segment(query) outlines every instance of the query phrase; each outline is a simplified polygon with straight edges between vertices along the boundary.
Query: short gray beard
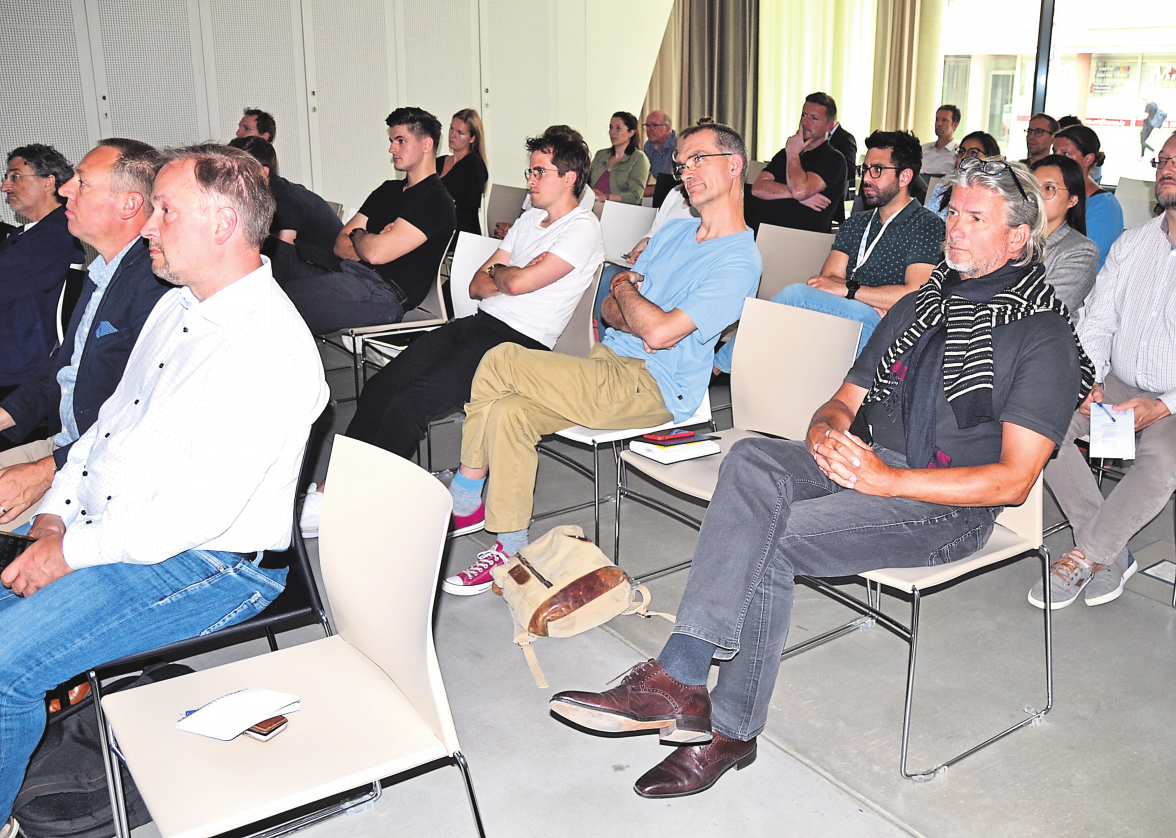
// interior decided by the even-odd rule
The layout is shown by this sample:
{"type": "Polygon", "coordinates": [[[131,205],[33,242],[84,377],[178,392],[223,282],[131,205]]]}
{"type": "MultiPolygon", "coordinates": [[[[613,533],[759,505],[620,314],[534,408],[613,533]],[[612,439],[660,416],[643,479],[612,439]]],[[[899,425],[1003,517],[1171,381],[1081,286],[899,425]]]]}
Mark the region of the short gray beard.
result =
{"type": "Polygon", "coordinates": [[[945,251],[945,261],[949,268],[956,271],[962,275],[966,274],[975,277],[980,277],[988,275],[1004,265],[1005,261],[998,259],[987,261],[976,261],[972,263],[959,263],[954,261],[945,251]]]}
{"type": "Polygon", "coordinates": [[[1174,187],[1162,195],[1157,187],[1155,191],[1155,197],[1160,206],[1165,210],[1170,210],[1176,208],[1176,187],[1174,187]]]}

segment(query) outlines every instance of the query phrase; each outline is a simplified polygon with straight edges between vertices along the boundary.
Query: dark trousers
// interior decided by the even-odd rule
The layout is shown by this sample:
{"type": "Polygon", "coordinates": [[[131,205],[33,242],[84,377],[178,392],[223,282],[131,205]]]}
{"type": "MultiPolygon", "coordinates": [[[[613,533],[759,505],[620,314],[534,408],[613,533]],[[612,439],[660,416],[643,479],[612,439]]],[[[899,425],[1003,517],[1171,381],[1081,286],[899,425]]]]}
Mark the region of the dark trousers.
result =
{"type": "Polygon", "coordinates": [[[295,246],[270,237],[264,251],[270,258],[274,277],[303,317],[312,334],[321,335],[347,328],[398,323],[403,319],[404,310],[401,298],[392,285],[365,264],[352,261],[342,261],[340,270],[336,271],[302,260],[295,246]]]}
{"type": "Polygon", "coordinates": [[[367,382],[358,401],[356,413],[346,432],[346,436],[364,441],[406,458],[415,452],[430,420],[443,412],[459,407],[469,400],[474,375],[485,353],[499,344],[515,343],[529,349],[548,349],[544,345],[526,336],[494,317],[480,311],[472,316],[459,319],[423,335],[367,382]]]}

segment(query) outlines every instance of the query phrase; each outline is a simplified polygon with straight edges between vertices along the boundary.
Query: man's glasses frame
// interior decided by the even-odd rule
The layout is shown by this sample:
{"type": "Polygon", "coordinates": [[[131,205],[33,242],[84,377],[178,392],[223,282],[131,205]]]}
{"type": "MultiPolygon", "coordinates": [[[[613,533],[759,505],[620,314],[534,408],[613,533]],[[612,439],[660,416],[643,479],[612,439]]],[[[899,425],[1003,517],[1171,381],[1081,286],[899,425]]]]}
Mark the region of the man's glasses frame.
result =
{"type": "Polygon", "coordinates": [[[733,156],[734,153],[710,153],[708,154],[695,154],[689,157],[683,162],[673,162],[671,169],[672,173],[675,179],[680,181],[684,171],[697,169],[703,160],[707,158],[733,156]]]}
{"type": "Polygon", "coordinates": [[[1151,160],[1151,166],[1158,170],[1164,168],[1166,165],[1171,164],[1176,165],[1176,157],[1166,157],[1160,156],[1151,160]]]}
{"type": "Polygon", "coordinates": [[[1011,164],[1004,160],[997,159],[987,160],[980,157],[968,157],[960,161],[960,170],[965,171],[980,168],[983,174],[994,176],[999,176],[1007,172],[1013,180],[1024,201],[1028,203],[1028,196],[1012,168],[1011,164]]]}
{"type": "Polygon", "coordinates": [[[557,172],[557,168],[533,167],[524,169],[524,174],[525,180],[529,180],[533,176],[538,182],[547,172],[557,172]]]}
{"type": "Polygon", "coordinates": [[[0,178],[0,182],[8,182],[15,185],[20,178],[34,177],[40,177],[34,173],[21,173],[13,171],[4,174],[2,178],[0,178]]]}
{"type": "Polygon", "coordinates": [[[1045,135],[1052,136],[1056,134],[1056,132],[1041,128],[1027,128],[1025,132],[1027,136],[1041,136],[1045,135]]]}
{"type": "Polygon", "coordinates": [[[863,163],[855,167],[855,172],[863,178],[868,171],[874,179],[880,178],[884,170],[889,170],[900,171],[899,167],[895,166],[885,166],[878,164],[867,165],[863,163]]]}

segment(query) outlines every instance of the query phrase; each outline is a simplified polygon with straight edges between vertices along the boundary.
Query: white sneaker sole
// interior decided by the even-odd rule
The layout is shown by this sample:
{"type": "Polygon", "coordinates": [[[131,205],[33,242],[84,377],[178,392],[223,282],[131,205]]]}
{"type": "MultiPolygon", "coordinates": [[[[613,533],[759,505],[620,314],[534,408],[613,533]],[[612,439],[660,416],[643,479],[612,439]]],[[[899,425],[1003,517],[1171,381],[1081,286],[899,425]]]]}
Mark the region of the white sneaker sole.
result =
{"type": "Polygon", "coordinates": [[[484,520],[475,524],[471,524],[461,528],[452,530],[448,534],[447,538],[451,539],[485,530],[485,522],[484,520]]]}
{"type": "Polygon", "coordinates": [[[1127,580],[1138,570],[1138,562],[1132,562],[1124,572],[1121,580],[1117,588],[1103,595],[1092,598],[1086,598],[1085,603],[1089,606],[1095,606],[1108,603],[1118,598],[1123,593],[1127,580]]]}
{"type": "MultiPolygon", "coordinates": [[[[1078,600],[1082,593],[1081,589],[1073,598],[1062,601],[1055,599],[1051,599],[1051,611],[1056,611],[1062,609],[1071,605],[1078,600]]],[[[1035,607],[1044,610],[1044,601],[1035,598],[1033,594],[1033,590],[1031,590],[1027,598],[1029,603],[1035,607]]]]}
{"type": "Polygon", "coordinates": [[[442,588],[444,592],[454,595],[461,596],[471,596],[480,594],[490,589],[493,583],[489,582],[473,585],[464,585],[457,583],[452,583],[447,579],[442,581],[442,588]]]}

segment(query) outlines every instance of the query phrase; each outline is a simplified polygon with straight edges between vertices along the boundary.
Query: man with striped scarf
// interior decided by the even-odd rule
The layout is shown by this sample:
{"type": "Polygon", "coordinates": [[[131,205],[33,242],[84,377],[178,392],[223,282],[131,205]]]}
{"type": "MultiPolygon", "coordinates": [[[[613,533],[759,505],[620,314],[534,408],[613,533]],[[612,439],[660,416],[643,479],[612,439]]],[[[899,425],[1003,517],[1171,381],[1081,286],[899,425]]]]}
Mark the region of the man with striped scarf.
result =
{"type": "Polygon", "coordinates": [[[705,518],[673,634],[657,658],[634,667],[619,686],[605,693],[565,692],[552,698],[553,710],[583,726],[604,731],[660,729],[664,740],[681,746],[637,781],[635,791],[645,797],[674,797],[704,791],[731,767],[742,767],[754,760],[789,627],[795,576],[840,577],[884,567],[929,565],[962,559],[985,545],[1003,506],[1023,503],[1093,382],[1093,369],[1081,349],[1066,310],[1044,279],[1045,216],[1041,189],[1026,167],[995,158],[966,160],[948,179],[953,186],[944,257],[922,289],[900,300],[882,320],[835,395],[813,417],[806,440],[745,439],[731,446],[705,518]],[[717,687],[708,693],[706,679],[713,657],[720,662],[717,687]]]}

